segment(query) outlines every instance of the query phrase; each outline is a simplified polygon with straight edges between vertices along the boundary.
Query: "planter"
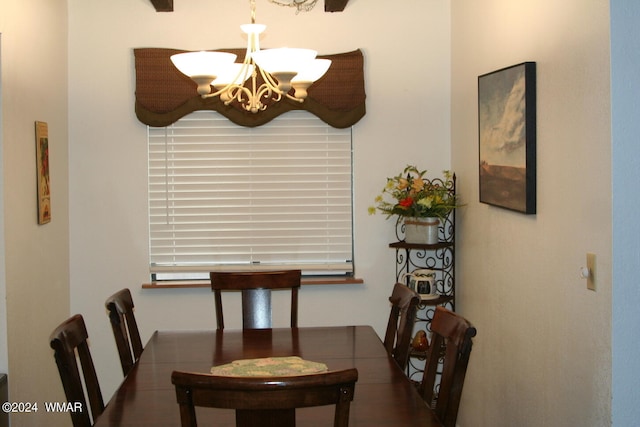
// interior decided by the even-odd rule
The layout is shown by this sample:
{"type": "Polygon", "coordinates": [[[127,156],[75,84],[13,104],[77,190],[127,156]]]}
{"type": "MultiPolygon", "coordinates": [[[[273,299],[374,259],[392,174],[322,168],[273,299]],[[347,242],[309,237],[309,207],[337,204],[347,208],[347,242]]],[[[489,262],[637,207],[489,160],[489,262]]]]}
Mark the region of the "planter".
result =
{"type": "Polygon", "coordinates": [[[432,218],[408,218],[404,220],[405,228],[405,243],[424,244],[436,244],[439,240],[438,235],[439,231],[440,219],[436,217],[432,218]]]}

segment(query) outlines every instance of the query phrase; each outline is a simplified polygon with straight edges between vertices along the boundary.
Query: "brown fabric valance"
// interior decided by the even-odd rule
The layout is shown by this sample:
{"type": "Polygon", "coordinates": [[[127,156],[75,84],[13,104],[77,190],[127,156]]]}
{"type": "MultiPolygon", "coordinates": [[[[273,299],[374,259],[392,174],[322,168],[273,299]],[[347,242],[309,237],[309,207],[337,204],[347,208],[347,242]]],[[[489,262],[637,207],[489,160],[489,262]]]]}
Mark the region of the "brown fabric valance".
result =
{"type": "MultiPolygon", "coordinates": [[[[360,50],[338,54],[317,56],[333,60],[331,66],[325,75],[308,89],[308,96],[302,104],[286,98],[269,106],[266,110],[255,113],[245,112],[241,106],[232,104],[226,106],[216,97],[203,99],[196,93],[196,84],[189,78],[178,71],[171,62],[170,56],[185,51],[165,48],[134,48],[136,75],[136,94],[135,109],[138,120],[150,126],[159,127],[170,125],[185,115],[197,110],[216,110],[238,125],[253,127],[263,125],[277,116],[290,110],[303,109],[314,114],[330,125],[337,128],[346,128],[358,122],[365,114],[365,92],[364,87],[363,56],[360,50]]],[[[244,59],[245,49],[220,49],[238,55],[239,63],[244,59]]]]}

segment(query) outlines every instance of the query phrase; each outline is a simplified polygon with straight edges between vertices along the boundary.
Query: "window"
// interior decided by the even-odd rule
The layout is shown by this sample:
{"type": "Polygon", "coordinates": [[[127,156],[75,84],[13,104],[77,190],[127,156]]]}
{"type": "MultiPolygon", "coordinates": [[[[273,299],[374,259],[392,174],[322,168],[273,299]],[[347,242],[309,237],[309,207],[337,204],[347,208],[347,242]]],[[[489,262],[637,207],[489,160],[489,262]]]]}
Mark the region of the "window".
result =
{"type": "Polygon", "coordinates": [[[293,111],[278,117],[266,125],[254,128],[239,127],[215,112],[199,111],[186,116],[170,126],[161,128],[148,127],[149,180],[150,269],[153,281],[200,279],[208,278],[208,272],[215,269],[242,269],[301,268],[304,275],[353,275],[352,198],[352,152],[351,129],[333,128],[308,112],[293,111]]]}

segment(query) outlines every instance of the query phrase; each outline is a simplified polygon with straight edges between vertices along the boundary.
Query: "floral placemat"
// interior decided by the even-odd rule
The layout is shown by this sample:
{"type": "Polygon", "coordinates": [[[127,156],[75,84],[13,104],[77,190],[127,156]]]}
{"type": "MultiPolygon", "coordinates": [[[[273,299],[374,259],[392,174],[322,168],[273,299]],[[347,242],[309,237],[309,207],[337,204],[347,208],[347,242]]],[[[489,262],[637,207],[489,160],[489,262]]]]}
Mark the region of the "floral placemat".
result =
{"type": "Polygon", "coordinates": [[[291,356],[287,357],[273,357],[253,359],[236,360],[228,364],[211,367],[211,373],[215,375],[224,376],[248,376],[252,377],[285,376],[304,375],[324,372],[328,370],[327,366],[323,363],[308,361],[296,356],[291,356]]]}

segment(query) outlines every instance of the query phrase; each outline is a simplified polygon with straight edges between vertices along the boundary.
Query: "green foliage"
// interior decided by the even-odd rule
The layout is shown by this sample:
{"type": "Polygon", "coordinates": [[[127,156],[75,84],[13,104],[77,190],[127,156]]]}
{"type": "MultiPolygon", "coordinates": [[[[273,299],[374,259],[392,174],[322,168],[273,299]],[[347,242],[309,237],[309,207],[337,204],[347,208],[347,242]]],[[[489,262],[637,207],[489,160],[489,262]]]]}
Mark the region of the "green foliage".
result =
{"type": "Polygon", "coordinates": [[[387,182],[380,195],[375,198],[375,206],[369,207],[369,214],[374,214],[379,211],[387,215],[387,219],[392,216],[423,218],[432,217],[445,218],[452,210],[460,206],[456,196],[451,190],[453,186],[453,174],[447,170],[443,171],[443,178],[429,179],[425,178],[427,170],[419,171],[416,166],[408,165],[401,173],[391,178],[387,178],[387,182]]]}

